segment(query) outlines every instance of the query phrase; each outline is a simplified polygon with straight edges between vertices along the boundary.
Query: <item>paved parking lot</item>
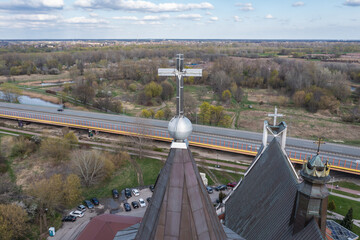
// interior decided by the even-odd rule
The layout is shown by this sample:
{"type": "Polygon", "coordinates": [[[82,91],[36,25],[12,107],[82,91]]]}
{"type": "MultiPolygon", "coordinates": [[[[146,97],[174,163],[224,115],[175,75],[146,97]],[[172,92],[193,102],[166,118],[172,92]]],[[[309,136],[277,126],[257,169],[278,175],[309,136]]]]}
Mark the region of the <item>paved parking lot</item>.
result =
{"type": "MultiPolygon", "coordinates": [[[[152,193],[149,188],[145,188],[140,191],[140,196],[132,196],[131,198],[127,199],[123,196],[118,199],[114,199],[110,198],[106,199],[100,199],[100,205],[96,207],[92,210],[87,209],[83,217],[78,219],[74,222],[64,222],[62,227],[60,229],[56,229],[56,235],[53,237],[48,237],[48,240],[75,240],[77,237],[90,221],[94,217],[101,214],[106,213],[113,213],[117,215],[122,215],[139,217],[143,217],[148,206],[148,202],[145,200],[149,197],[152,197],[152,193]],[[146,207],[141,207],[134,209],[131,204],[132,201],[138,201],[139,198],[143,198],[146,204],[146,207]],[[123,203],[128,202],[131,206],[131,211],[127,212],[124,210],[123,203]]],[[[219,195],[219,192],[215,191],[209,195],[212,201],[215,202],[219,195]]],[[[226,190],[225,193],[227,194],[232,190],[226,190]]],[[[70,212],[71,210],[67,211],[70,212]]]]}

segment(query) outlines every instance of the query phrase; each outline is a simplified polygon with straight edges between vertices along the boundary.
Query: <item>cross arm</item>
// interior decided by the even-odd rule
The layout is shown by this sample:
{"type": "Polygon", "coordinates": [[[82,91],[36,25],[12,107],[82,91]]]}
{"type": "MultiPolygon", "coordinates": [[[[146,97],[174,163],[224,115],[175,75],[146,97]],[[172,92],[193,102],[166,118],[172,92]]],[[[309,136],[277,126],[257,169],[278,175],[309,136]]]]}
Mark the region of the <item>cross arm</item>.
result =
{"type": "Polygon", "coordinates": [[[184,69],[183,72],[184,72],[183,76],[186,77],[192,76],[197,77],[201,77],[202,75],[202,69],[184,69]]]}
{"type": "Polygon", "coordinates": [[[176,76],[177,71],[176,69],[166,68],[159,68],[158,71],[158,76],[176,76]]]}

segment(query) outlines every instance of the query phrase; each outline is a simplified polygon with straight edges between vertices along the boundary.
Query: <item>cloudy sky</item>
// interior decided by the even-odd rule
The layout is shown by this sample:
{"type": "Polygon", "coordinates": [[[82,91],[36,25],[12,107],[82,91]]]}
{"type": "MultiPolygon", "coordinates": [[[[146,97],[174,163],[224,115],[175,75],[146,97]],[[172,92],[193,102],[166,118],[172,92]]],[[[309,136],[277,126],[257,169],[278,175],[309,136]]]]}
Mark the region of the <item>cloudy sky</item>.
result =
{"type": "Polygon", "coordinates": [[[152,38],[161,39],[165,38],[198,39],[352,39],[360,40],[360,0],[306,0],[302,1],[264,0],[243,1],[229,0],[185,0],[181,1],[173,0],[0,0],[0,39],[77,39],[81,38],[94,39],[145,39],[152,38]]]}

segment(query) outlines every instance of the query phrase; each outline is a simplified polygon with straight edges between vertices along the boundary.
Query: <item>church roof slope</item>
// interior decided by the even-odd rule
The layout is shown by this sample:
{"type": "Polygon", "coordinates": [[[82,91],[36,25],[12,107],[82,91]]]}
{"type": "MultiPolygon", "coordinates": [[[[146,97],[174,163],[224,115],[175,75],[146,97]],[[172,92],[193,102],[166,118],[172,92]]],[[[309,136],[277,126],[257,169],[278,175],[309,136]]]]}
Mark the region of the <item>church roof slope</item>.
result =
{"type": "Polygon", "coordinates": [[[292,221],[295,209],[297,191],[298,177],[294,172],[291,163],[285,154],[276,138],[274,138],[261,155],[256,159],[239,185],[226,202],[225,207],[225,225],[231,229],[242,237],[249,240],[254,239],[293,239],[293,230],[292,221]]]}
{"type": "Polygon", "coordinates": [[[145,239],[184,239],[188,240],[195,239],[227,239],[226,235],[204,186],[196,165],[191,153],[190,149],[171,148],[168,158],[161,172],[156,184],[152,200],[146,212],[135,239],[147,240],[145,239]]]}

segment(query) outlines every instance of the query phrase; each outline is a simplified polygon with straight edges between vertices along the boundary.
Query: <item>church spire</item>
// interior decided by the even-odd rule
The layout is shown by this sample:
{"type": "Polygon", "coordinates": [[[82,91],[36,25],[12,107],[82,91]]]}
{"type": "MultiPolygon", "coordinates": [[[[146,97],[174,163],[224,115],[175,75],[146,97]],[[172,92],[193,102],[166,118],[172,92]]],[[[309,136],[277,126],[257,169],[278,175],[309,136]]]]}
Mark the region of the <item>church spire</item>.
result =
{"type": "MultiPolygon", "coordinates": [[[[135,239],[142,240],[182,239],[186,240],[199,239],[221,240],[226,239],[226,235],[216,213],[212,203],[204,186],[191,152],[186,143],[186,140],[191,133],[192,129],[191,122],[183,114],[182,94],[183,88],[183,76],[193,76],[196,74],[190,75],[191,71],[183,69],[183,55],[177,55],[177,64],[176,69],[159,69],[159,75],[164,76],[176,76],[178,85],[177,94],[177,114],[169,123],[169,133],[174,138],[169,155],[159,175],[150,205],[147,209],[135,239]]],[[[202,72],[194,69],[193,73],[197,71],[202,72]]]]}

